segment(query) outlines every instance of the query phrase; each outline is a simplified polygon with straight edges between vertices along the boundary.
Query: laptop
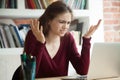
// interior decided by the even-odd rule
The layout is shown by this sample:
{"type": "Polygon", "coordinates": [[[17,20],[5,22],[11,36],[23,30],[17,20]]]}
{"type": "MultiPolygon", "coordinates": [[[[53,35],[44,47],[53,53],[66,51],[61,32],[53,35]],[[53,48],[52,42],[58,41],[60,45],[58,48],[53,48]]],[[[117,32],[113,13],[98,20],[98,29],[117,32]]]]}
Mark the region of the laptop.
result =
{"type": "Polygon", "coordinates": [[[94,43],[92,47],[92,52],[91,57],[89,70],[88,75],[88,79],[100,79],[116,77],[120,77],[120,43],[115,43],[117,42],[113,43],[109,43],[99,42],[98,43],[94,43]]]}

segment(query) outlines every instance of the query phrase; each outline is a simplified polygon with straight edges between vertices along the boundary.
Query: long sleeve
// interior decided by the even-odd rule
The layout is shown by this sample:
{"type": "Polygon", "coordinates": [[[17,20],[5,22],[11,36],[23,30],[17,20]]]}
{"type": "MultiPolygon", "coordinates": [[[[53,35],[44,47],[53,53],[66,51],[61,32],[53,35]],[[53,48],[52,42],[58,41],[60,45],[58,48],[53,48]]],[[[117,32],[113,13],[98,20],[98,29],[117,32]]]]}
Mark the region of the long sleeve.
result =
{"type": "Polygon", "coordinates": [[[71,37],[70,36],[71,39],[69,40],[71,40],[70,44],[71,42],[70,47],[70,52],[69,50],[70,56],[69,54],[70,60],[77,73],[81,75],[87,75],[89,67],[90,59],[90,46],[91,46],[90,42],[91,38],[87,38],[89,39],[83,37],[82,39],[83,39],[82,49],[81,52],[81,56],[79,52],[78,54],[78,51],[76,47],[74,39],[71,37]]]}
{"type": "Polygon", "coordinates": [[[31,30],[27,33],[26,39],[25,39],[25,46],[24,46],[24,49],[27,54],[35,55],[34,56],[37,55],[39,53],[37,52],[38,51],[38,49],[40,50],[41,49],[44,48],[44,46],[45,44],[43,44],[37,41],[31,30]],[[36,50],[37,50],[37,51],[36,50]]]}
{"type": "Polygon", "coordinates": [[[30,30],[27,35],[26,38],[25,42],[24,51],[25,51],[27,55],[28,54],[32,55],[36,57],[36,73],[37,75],[38,71],[40,64],[43,52],[42,54],[43,49],[44,51],[45,44],[43,44],[37,41],[31,30],[30,30]]]}

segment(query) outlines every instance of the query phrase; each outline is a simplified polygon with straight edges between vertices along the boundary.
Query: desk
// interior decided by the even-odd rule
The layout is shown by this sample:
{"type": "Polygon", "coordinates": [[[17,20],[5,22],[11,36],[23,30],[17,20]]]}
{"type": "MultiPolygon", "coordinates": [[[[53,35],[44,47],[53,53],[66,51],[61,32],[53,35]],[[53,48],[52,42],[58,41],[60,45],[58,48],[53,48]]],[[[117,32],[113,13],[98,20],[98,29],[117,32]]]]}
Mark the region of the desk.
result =
{"type": "MultiPolygon", "coordinates": [[[[62,80],[62,78],[71,78],[69,77],[54,77],[50,78],[46,78],[36,79],[34,80],[62,80]]],[[[114,77],[112,78],[107,78],[95,79],[87,79],[90,80],[120,80],[120,77],[115,77],[117,78],[114,77]]]]}
{"type": "MultiPolygon", "coordinates": [[[[117,78],[113,77],[115,78],[111,78],[101,79],[95,79],[96,80],[120,80],[120,77],[115,77],[117,78]]],[[[93,80],[94,80],[94,79],[93,79],[93,80]]]]}
{"type": "Polygon", "coordinates": [[[42,78],[40,79],[34,79],[37,80],[61,80],[61,78],[42,78]]]}
{"type": "Polygon", "coordinates": [[[70,79],[71,80],[75,80],[73,79],[77,77],[78,76],[72,77],[74,76],[65,76],[61,77],[57,77],[47,78],[35,79],[36,80],[64,80],[62,79],[66,80],[64,79],[68,80],[70,79]]]}

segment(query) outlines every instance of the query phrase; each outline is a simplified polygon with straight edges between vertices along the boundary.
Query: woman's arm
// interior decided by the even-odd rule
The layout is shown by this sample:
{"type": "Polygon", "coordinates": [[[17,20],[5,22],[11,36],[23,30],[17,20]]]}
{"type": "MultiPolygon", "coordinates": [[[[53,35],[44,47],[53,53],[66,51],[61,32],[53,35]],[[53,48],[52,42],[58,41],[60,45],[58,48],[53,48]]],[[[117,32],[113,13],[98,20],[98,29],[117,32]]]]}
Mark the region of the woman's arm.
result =
{"type": "Polygon", "coordinates": [[[36,40],[36,39],[31,30],[30,30],[27,35],[26,38],[24,46],[24,53],[25,51],[27,55],[28,54],[32,55],[36,57],[36,75],[37,75],[39,68],[39,67],[41,60],[43,52],[45,46],[45,42],[44,44],[36,40]]]}
{"type": "Polygon", "coordinates": [[[41,51],[39,50],[45,47],[45,43],[40,43],[42,42],[37,41],[31,30],[27,33],[27,34],[24,45],[24,51],[28,54],[35,55],[33,56],[38,55],[38,51],[37,53],[38,50],[41,51]]]}
{"type": "Polygon", "coordinates": [[[70,44],[69,47],[70,45],[69,54],[69,58],[73,66],[78,74],[82,75],[86,75],[88,72],[89,65],[90,59],[90,42],[91,38],[87,38],[83,37],[83,41],[81,53],[82,54],[78,53],[78,48],[77,48],[73,37],[71,36],[70,40],[70,44]]]}
{"type": "Polygon", "coordinates": [[[83,36],[83,42],[82,46],[81,55],[79,54],[77,49],[73,38],[71,36],[71,43],[70,47],[71,45],[70,49],[71,47],[70,52],[70,60],[73,65],[73,66],[76,70],[77,73],[81,75],[86,75],[88,72],[90,60],[90,51],[91,43],[90,45],[91,36],[97,29],[101,21],[100,19],[97,24],[98,25],[91,26],[87,33],[83,36]]]}

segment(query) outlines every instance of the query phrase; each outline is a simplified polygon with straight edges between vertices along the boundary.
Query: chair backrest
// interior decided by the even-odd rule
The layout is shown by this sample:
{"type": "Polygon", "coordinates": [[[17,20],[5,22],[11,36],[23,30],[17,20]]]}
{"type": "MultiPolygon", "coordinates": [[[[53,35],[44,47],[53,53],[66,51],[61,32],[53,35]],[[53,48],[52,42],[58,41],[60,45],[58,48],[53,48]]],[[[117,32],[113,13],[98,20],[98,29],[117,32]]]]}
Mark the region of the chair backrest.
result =
{"type": "Polygon", "coordinates": [[[19,66],[15,71],[13,75],[12,80],[22,80],[21,77],[22,77],[21,72],[21,66],[19,66]]]}

